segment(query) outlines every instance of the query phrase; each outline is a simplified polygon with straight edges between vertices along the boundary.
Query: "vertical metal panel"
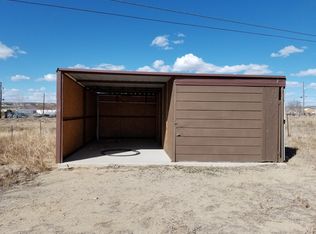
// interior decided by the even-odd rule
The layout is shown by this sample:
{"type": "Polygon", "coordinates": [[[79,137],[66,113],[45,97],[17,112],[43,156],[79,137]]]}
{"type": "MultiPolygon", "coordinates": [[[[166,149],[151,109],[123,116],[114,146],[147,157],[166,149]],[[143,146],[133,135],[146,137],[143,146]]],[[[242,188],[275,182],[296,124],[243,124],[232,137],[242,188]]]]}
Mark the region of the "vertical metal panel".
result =
{"type": "Polygon", "coordinates": [[[161,144],[165,149],[165,139],[166,131],[167,113],[167,100],[168,100],[166,96],[167,96],[167,84],[166,84],[162,87],[161,92],[161,110],[162,108],[161,117],[161,144]]]}
{"type": "Polygon", "coordinates": [[[95,92],[88,89],[86,89],[85,109],[85,143],[86,143],[96,138],[96,94],[95,92]]]}
{"type": "Polygon", "coordinates": [[[279,123],[280,133],[280,156],[279,161],[281,162],[285,161],[285,154],[284,137],[284,122],[285,124],[284,117],[285,112],[284,101],[284,88],[282,87],[280,87],[280,93],[281,97],[280,102],[280,106],[279,110],[281,114],[280,115],[279,123]]]}
{"type": "Polygon", "coordinates": [[[63,135],[63,124],[62,117],[63,119],[62,106],[62,75],[61,71],[58,71],[57,74],[56,84],[57,88],[56,98],[57,102],[56,119],[56,163],[62,163],[63,161],[62,154],[63,156],[63,143],[62,145],[63,139],[62,141],[63,135]]]}
{"type": "Polygon", "coordinates": [[[82,104],[83,106],[83,128],[82,135],[83,145],[86,141],[86,110],[87,94],[88,96],[87,89],[85,88],[83,88],[82,104]]]}
{"type": "Polygon", "coordinates": [[[265,148],[263,157],[263,161],[272,161],[276,162],[279,161],[279,155],[278,157],[279,149],[279,127],[280,129],[279,120],[279,87],[264,87],[264,146],[265,148]]]}
{"type": "Polygon", "coordinates": [[[176,161],[175,154],[175,129],[174,131],[175,125],[175,94],[175,90],[176,88],[174,83],[174,79],[172,79],[167,82],[166,89],[166,96],[165,94],[166,100],[166,105],[165,116],[166,114],[165,131],[164,143],[163,145],[166,152],[172,161],[176,161]]]}
{"type": "Polygon", "coordinates": [[[84,131],[83,125],[84,119],[75,119],[77,120],[65,121],[64,120],[63,127],[64,131],[63,142],[63,146],[64,157],[65,157],[71,154],[83,146],[84,143],[83,138],[83,129],[84,131]]]}
{"type": "Polygon", "coordinates": [[[96,138],[98,142],[99,140],[100,132],[99,128],[100,130],[100,114],[99,107],[100,109],[99,104],[99,96],[97,96],[96,101],[97,113],[97,117],[96,132],[96,138]]]}
{"type": "Polygon", "coordinates": [[[67,156],[80,148],[84,143],[84,118],[85,120],[84,111],[84,101],[85,95],[84,88],[73,80],[73,79],[62,73],[62,88],[60,98],[61,96],[61,106],[62,136],[61,140],[62,150],[62,154],[61,154],[63,158],[67,156]]]}

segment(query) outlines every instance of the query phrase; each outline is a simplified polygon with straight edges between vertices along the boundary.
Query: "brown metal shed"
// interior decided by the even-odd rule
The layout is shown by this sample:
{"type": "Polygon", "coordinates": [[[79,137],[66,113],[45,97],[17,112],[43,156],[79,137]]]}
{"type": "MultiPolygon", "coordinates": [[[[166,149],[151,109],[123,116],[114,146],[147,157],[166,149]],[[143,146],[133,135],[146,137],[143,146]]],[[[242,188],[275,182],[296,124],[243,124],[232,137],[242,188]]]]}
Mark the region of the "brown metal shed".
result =
{"type": "Polygon", "coordinates": [[[278,162],[284,160],[283,126],[285,76],[229,75],[161,73],[92,70],[59,68],[57,72],[57,140],[56,160],[59,164],[67,157],[90,142],[105,138],[155,139],[166,152],[172,161],[197,161],[278,162]]]}

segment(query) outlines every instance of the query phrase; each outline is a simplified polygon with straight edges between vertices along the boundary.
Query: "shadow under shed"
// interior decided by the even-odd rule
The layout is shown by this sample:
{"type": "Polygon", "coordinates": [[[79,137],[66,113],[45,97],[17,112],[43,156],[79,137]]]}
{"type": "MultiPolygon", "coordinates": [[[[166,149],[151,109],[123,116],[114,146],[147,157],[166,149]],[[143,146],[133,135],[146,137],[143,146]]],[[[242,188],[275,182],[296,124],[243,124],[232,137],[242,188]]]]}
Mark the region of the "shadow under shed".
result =
{"type": "Polygon", "coordinates": [[[120,164],[124,165],[127,164],[166,164],[171,162],[170,158],[162,148],[155,140],[149,139],[108,139],[106,140],[95,141],[88,144],[65,159],[63,163],[72,164],[81,164],[88,165],[86,164],[96,165],[101,164],[99,165],[120,164]]]}

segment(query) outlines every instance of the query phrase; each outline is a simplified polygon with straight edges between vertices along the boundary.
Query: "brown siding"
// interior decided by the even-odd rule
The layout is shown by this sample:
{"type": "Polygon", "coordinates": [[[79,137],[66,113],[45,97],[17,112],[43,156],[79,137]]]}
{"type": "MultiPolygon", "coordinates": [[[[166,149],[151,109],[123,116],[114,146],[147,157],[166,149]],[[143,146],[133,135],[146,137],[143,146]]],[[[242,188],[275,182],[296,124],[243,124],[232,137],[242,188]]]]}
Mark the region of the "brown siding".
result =
{"type": "Polygon", "coordinates": [[[165,115],[166,115],[165,120],[166,118],[165,127],[165,131],[163,147],[166,152],[171,159],[172,161],[176,161],[175,154],[175,102],[175,89],[174,80],[172,79],[167,83],[166,88],[166,93],[165,104],[166,108],[165,115]]]}
{"type": "Polygon", "coordinates": [[[219,128],[223,129],[227,128],[234,129],[245,128],[249,129],[256,128],[261,128],[262,126],[262,121],[260,120],[255,120],[243,119],[245,120],[240,119],[237,121],[227,120],[223,120],[203,119],[177,119],[177,127],[183,127],[188,126],[196,128],[219,128]]]}
{"type": "Polygon", "coordinates": [[[214,161],[212,162],[221,161],[241,162],[253,162],[251,161],[260,162],[262,159],[262,155],[250,155],[241,154],[243,155],[237,154],[224,154],[226,155],[220,154],[208,154],[204,155],[194,154],[194,158],[192,155],[193,154],[177,154],[177,158],[181,159],[181,161],[196,161],[207,162],[214,161]]]}
{"type": "Polygon", "coordinates": [[[197,137],[193,136],[195,137],[178,137],[176,140],[177,146],[205,146],[203,145],[210,146],[217,146],[221,145],[226,146],[228,141],[230,146],[261,146],[262,144],[262,139],[259,137],[255,137],[251,138],[247,137],[238,137],[233,138],[223,137],[218,138],[216,137],[197,137]]]}
{"type": "Polygon", "coordinates": [[[62,99],[63,95],[62,90],[62,74],[59,70],[57,73],[56,85],[57,87],[57,94],[56,92],[57,98],[57,107],[56,112],[57,110],[56,117],[56,163],[61,163],[63,160],[63,122],[62,103],[62,99]]]}
{"type": "Polygon", "coordinates": [[[93,118],[85,118],[85,143],[86,143],[94,139],[95,139],[96,135],[96,119],[95,117],[93,118]]]}
{"type": "Polygon", "coordinates": [[[181,110],[177,110],[177,119],[196,119],[217,120],[246,120],[262,120],[262,112],[260,111],[198,111],[200,110],[193,111],[181,110]]]}
{"type": "MultiPolygon", "coordinates": [[[[261,102],[262,100],[262,94],[252,93],[233,93],[229,92],[223,93],[206,93],[208,92],[200,93],[188,92],[178,93],[177,91],[177,101],[193,101],[214,102],[243,102],[245,101],[249,103],[256,102],[261,102]],[[226,95],[221,95],[221,94],[225,94],[226,95]]],[[[206,87],[204,86],[198,86],[201,87],[206,87]]]]}
{"type": "Polygon", "coordinates": [[[66,118],[70,118],[83,117],[84,111],[83,99],[84,97],[84,88],[77,84],[76,82],[64,75],[63,82],[63,117],[66,118]]]}
{"type": "Polygon", "coordinates": [[[184,86],[179,85],[178,87],[177,85],[177,92],[180,93],[237,93],[246,94],[244,93],[251,94],[261,94],[262,92],[262,88],[260,87],[240,87],[236,86],[232,87],[228,86],[196,86],[188,85],[190,86],[182,85],[184,86]]]}
{"type": "Polygon", "coordinates": [[[280,128],[279,119],[279,87],[264,87],[264,136],[265,136],[264,140],[263,157],[263,161],[279,161],[278,152],[279,154],[279,126],[280,128]]]}
{"type": "Polygon", "coordinates": [[[65,75],[63,75],[62,84],[62,93],[63,91],[62,98],[63,96],[62,102],[63,124],[63,157],[67,156],[75,151],[79,148],[84,144],[84,133],[85,129],[84,124],[85,126],[84,119],[84,97],[85,93],[84,92],[84,88],[71,79],[65,75]]]}
{"type": "Polygon", "coordinates": [[[214,86],[202,86],[182,85],[178,84],[176,88],[176,157],[177,161],[262,161],[263,124],[263,95],[264,91],[262,87],[214,86]]]}
{"type": "Polygon", "coordinates": [[[261,147],[255,146],[232,146],[225,145],[221,146],[177,146],[176,150],[177,154],[183,154],[200,155],[200,154],[204,155],[208,154],[211,155],[215,154],[220,155],[224,155],[228,154],[230,155],[234,154],[243,155],[260,155],[261,153],[261,147]]]}
{"type": "Polygon", "coordinates": [[[78,120],[64,121],[63,126],[63,133],[64,131],[63,138],[63,144],[64,148],[63,149],[63,153],[64,157],[67,156],[72,153],[83,145],[83,119],[76,119],[78,120]]]}
{"type": "Polygon", "coordinates": [[[285,121],[284,110],[285,112],[284,105],[284,89],[283,87],[279,87],[280,91],[281,98],[279,106],[279,112],[280,114],[279,119],[280,137],[279,135],[280,143],[280,154],[279,161],[281,162],[285,160],[285,153],[284,136],[284,127],[285,121]]]}
{"type": "Polygon", "coordinates": [[[231,138],[236,137],[261,137],[262,131],[262,129],[245,129],[241,128],[239,129],[219,128],[212,129],[208,128],[192,128],[189,126],[187,126],[182,128],[178,127],[177,128],[177,136],[180,137],[189,137],[193,136],[202,137],[227,137],[231,138]]]}
{"type": "Polygon", "coordinates": [[[157,133],[157,114],[156,100],[155,96],[148,97],[142,96],[101,96],[99,105],[100,121],[99,125],[100,133],[100,137],[109,138],[155,138],[157,133]]]}

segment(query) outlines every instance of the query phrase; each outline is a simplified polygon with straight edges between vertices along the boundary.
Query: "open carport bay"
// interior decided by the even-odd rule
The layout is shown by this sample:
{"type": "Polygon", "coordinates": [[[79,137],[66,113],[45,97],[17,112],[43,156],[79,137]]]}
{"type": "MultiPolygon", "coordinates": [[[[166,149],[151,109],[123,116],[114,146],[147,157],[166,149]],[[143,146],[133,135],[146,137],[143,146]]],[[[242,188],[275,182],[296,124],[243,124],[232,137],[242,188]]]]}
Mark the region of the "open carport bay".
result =
{"type": "Polygon", "coordinates": [[[57,162],[71,161],[88,163],[101,162],[107,163],[114,162],[139,163],[158,163],[162,164],[170,161],[174,154],[172,150],[173,144],[173,123],[169,111],[173,83],[170,77],[163,76],[159,77],[129,75],[113,75],[100,73],[64,72],[58,80],[58,93],[60,98],[58,102],[59,114],[57,118],[57,162]],[[103,150],[123,151],[137,150],[138,154],[133,156],[107,155],[103,150]]]}

